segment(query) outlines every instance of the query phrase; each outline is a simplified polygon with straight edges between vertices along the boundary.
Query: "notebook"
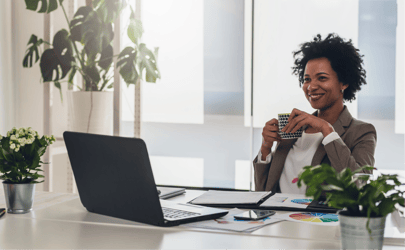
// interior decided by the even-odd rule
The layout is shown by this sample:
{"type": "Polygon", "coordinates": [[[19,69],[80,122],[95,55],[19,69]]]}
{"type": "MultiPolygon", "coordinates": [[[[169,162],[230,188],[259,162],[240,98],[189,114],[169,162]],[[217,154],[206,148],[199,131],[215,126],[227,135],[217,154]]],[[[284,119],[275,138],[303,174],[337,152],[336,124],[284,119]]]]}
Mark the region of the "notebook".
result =
{"type": "Polygon", "coordinates": [[[183,204],[166,200],[160,200],[153,175],[145,142],[141,139],[71,132],[63,132],[64,139],[77,186],[80,199],[84,207],[90,212],[158,226],[173,226],[185,223],[218,218],[227,214],[226,210],[211,208],[189,204],[183,204]]]}

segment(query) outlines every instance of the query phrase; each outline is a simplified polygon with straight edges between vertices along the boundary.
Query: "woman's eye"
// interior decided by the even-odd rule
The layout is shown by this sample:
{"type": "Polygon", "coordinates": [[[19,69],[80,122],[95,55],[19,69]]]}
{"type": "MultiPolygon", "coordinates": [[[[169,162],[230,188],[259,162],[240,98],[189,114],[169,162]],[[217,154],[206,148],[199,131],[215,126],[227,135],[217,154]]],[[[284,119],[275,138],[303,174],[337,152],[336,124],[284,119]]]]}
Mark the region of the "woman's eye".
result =
{"type": "Polygon", "coordinates": [[[310,80],[310,78],[304,78],[304,82],[309,82],[310,80]]]}
{"type": "Polygon", "coordinates": [[[323,80],[328,79],[326,77],[322,76],[321,77],[320,75],[319,80],[323,80]]]}

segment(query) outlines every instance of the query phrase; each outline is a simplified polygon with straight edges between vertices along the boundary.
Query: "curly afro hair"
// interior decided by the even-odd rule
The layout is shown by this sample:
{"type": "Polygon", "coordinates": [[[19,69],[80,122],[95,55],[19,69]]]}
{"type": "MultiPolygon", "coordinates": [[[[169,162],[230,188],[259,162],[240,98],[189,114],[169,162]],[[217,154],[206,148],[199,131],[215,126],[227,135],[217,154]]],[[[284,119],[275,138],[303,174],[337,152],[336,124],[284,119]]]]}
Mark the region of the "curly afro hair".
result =
{"type": "Polygon", "coordinates": [[[295,62],[294,60],[293,74],[298,75],[300,86],[304,83],[304,73],[306,65],[309,60],[324,57],[328,59],[332,68],[337,74],[339,81],[348,86],[344,93],[343,99],[350,102],[356,99],[355,93],[361,89],[361,85],[366,84],[366,72],[362,66],[363,62],[362,55],[359,54],[359,50],[355,48],[350,40],[346,42],[340,37],[332,32],[323,41],[320,34],[314,37],[313,41],[304,43],[300,45],[300,50],[293,52],[295,62]]]}

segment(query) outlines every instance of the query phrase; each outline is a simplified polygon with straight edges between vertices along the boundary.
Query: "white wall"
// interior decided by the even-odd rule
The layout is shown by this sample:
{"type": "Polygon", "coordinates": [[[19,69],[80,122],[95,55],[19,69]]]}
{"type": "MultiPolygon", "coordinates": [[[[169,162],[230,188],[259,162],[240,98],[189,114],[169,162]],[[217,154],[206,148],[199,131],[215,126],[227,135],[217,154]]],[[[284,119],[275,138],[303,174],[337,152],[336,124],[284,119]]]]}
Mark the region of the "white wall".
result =
{"type": "Polygon", "coordinates": [[[12,1],[0,1],[0,134],[3,135],[7,133],[15,124],[14,107],[14,86],[12,70],[12,40],[11,36],[12,32],[12,17],[11,13],[12,7],[12,1]]]}
{"type": "Polygon", "coordinates": [[[31,68],[23,68],[22,63],[30,36],[34,34],[42,38],[44,31],[44,19],[43,15],[26,9],[24,1],[14,1],[14,8],[13,12],[14,16],[13,31],[13,51],[14,59],[13,63],[16,88],[16,121],[17,127],[31,127],[35,130],[37,130],[39,134],[43,134],[43,86],[40,81],[41,78],[39,66],[39,62],[31,68]]]}

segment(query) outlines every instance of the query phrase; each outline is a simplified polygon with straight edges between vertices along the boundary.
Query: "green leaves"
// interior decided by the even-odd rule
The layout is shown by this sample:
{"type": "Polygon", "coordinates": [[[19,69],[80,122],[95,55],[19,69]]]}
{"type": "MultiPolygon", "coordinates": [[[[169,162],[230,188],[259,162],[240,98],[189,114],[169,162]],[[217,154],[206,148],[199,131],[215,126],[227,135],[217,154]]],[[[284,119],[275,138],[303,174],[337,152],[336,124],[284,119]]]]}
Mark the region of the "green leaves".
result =
{"type": "Polygon", "coordinates": [[[117,18],[121,12],[126,6],[126,2],[121,0],[97,0],[92,2],[95,6],[95,10],[103,22],[108,23],[113,23],[117,18]]]}
{"type": "Polygon", "coordinates": [[[141,43],[138,49],[130,47],[126,47],[119,55],[117,65],[120,69],[119,71],[127,85],[132,84],[136,84],[137,80],[142,77],[143,72],[145,69],[145,80],[148,82],[154,82],[155,84],[157,78],[160,78],[160,73],[157,67],[157,62],[154,53],[147,49],[145,44],[141,43]]]}
{"type": "Polygon", "coordinates": [[[127,31],[128,36],[134,44],[134,47],[127,47],[120,53],[118,57],[118,61],[116,66],[119,67],[119,71],[127,85],[132,84],[136,84],[139,79],[143,79],[142,78],[144,74],[146,82],[151,82],[155,83],[157,79],[161,77],[157,64],[157,60],[158,48],[155,48],[154,52],[148,49],[144,43],[139,44],[139,40],[142,36],[143,32],[142,21],[135,19],[135,14],[131,7],[131,11],[130,22],[127,31]]]}
{"type": "Polygon", "coordinates": [[[62,5],[63,0],[25,0],[26,8],[30,10],[36,11],[38,9],[39,3],[40,1],[41,3],[41,7],[38,11],[38,13],[49,13],[57,9],[58,7],[58,2],[60,6],[61,5],[62,5]]]}
{"type": "Polygon", "coordinates": [[[92,10],[92,8],[88,6],[83,6],[85,7],[80,7],[76,12],[73,19],[70,23],[71,37],[72,41],[74,41],[81,42],[82,38],[82,25],[85,20],[89,14],[92,10]]]}
{"type": "Polygon", "coordinates": [[[10,149],[10,137],[3,137],[0,142],[0,172],[1,174],[0,179],[5,180],[10,183],[39,183],[43,181],[38,182],[37,179],[44,176],[38,173],[44,170],[40,169],[41,165],[40,157],[45,153],[46,149],[54,139],[47,138],[46,139],[44,135],[42,138],[35,137],[34,141],[30,144],[26,144],[20,147],[20,150],[17,152],[10,149]]]}
{"type": "Polygon", "coordinates": [[[127,34],[130,39],[134,44],[138,46],[138,40],[141,38],[144,31],[143,29],[142,22],[139,20],[135,19],[135,15],[133,10],[131,6],[131,9],[130,22],[127,29],[127,34]]]}
{"type": "Polygon", "coordinates": [[[106,70],[111,66],[113,59],[113,47],[110,45],[109,44],[106,48],[105,47],[101,53],[100,60],[99,59],[98,65],[105,70],[106,70]]]}
{"type": "Polygon", "coordinates": [[[25,58],[24,56],[23,63],[23,67],[32,67],[33,64],[33,60],[35,60],[34,62],[35,64],[39,59],[39,54],[38,49],[40,45],[44,42],[42,39],[38,39],[36,35],[31,35],[31,37],[27,45],[33,44],[27,48],[25,58]],[[35,55],[35,59],[34,58],[35,55]]]}
{"type": "Polygon", "coordinates": [[[329,191],[326,195],[330,206],[341,209],[346,208],[352,216],[364,216],[369,218],[373,216],[385,216],[395,210],[396,203],[404,206],[404,192],[397,189],[402,183],[397,180],[397,175],[387,175],[383,174],[374,180],[369,180],[369,176],[355,176],[356,173],[360,173],[364,170],[373,170],[372,166],[364,166],[352,172],[348,167],[339,173],[333,168],[327,164],[315,166],[308,166],[304,167],[298,178],[298,186],[301,186],[302,180],[308,187],[306,195],[311,196],[315,199],[319,198],[321,191],[329,191]],[[369,181],[368,183],[359,187],[355,184],[357,180],[369,181]]]}
{"type": "MultiPolygon", "coordinates": [[[[139,67],[141,76],[144,68],[146,72],[145,75],[145,79],[147,82],[151,82],[156,83],[156,79],[160,77],[160,73],[157,67],[157,62],[154,53],[153,53],[148,49],[144,43],[141,43],[139,47],[139,55],[140,63],[139,67]]],[[[157,52],[157,48],[155,51],[157,52]]]]}
{"type": "Polygon", "coordinates": [[[57,81],[64,78],[67,74],[71,68],[71,64],[74,60],[72,49],[72,45],[68,39],[68,33],[64,28],[55,34],[53,44],[53,48],[45,50],[42,55],[40,64],[42,76],[45,82],[53,81],[57,81]],[[55,76],[52,75],[55,74],[55,76]]]}
{"type": "MultiPolygon", "coordinates": [[[[33,34],[29,40],[23,62],[23,67],[32,67],[36,62],[40,61],[41,74],[44,82],[54,82],[54,86],[59,89],[62,101],[61,80],[68,76],[67,82],[72,85],[74,77],[77,72],[81,74],[85,81],[84,91],[100,91],[106,88],[112,88],[113,71],[112,69],[114,54],[112,43],[114,36],[112,23],[118,18],[123,9],[127,6],[125,0],[92,0],[93,6],[84,6],[79,8],[71,21],[67,20],[69,27],[69,31],[62,29],[55,34],[51,48],[47,49],[40,55],[39,48],[43,43],[47,43],[33,34]]],[[[117,66],[122,77],[127,84],[135,84],[138,80],[143,78],[148,82],[155,82],[161,76],[157,64],[158,47],[153,52],[147,48],[145,44],[139,42],[143,32],[142,22],[135,19],[135,14],[132,8],[127,33],[134,46],[125,48],[118,56],[117,66]]],[[[27,8],[40,13],[51,12],[60,6],[64,9],[62,4],[63,0],[25,0],[27,8]]]]}
{"type": "Polygon", "coordinates": [[[100,19],[95,11],[91,11],[88,15],[83,23],[82,22],[81,28],[82,36],[82,40],[81,40],[84,45],[84,49],[89,56],[94,56],[97,54],[102,52],[104,48],[111,44],[114,36],[111,23],[105,23],[100,19]]]}
{"type": "Polygon", "coordinates": [[[136,83],[138,79],[139,75],[136,68],[136,62],[137,54],[136,50],[131,47],[127,47],[119,54],[118,58],[117,67],[121,68],[120,69],[119,72],[123,78],[127,85],[132,84],[136,84],[136,83]]]}

